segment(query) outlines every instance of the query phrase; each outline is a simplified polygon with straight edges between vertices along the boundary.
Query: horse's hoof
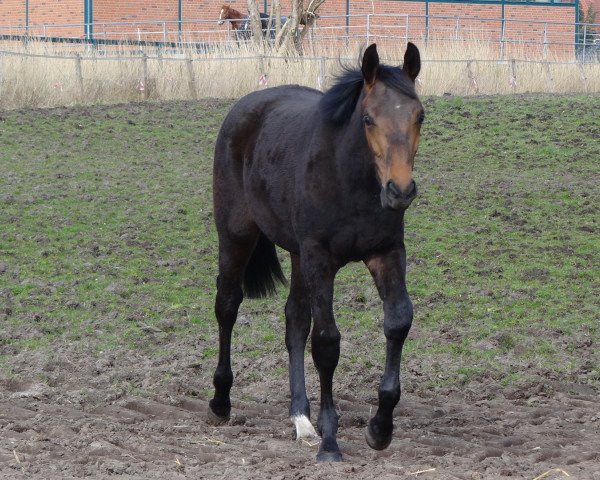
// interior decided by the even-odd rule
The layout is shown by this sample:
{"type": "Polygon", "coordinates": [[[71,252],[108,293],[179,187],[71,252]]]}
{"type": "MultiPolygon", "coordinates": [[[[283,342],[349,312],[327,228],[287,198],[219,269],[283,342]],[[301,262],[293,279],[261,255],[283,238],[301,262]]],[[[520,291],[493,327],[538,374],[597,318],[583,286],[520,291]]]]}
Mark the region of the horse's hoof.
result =
{"type": "Polygon", "coordinates": [[[317,458],[317,462],[341,462],[342,460],[342,455],[340,451],[319,451],[316,458],[317,458]]]}
{"type": "Polygon", "coordinates": [[[318,438],[318,436],[308,417],[305,415],[295,415],[289,418],[294,424],[296,431],[296,440],[299,441],[303,439],[311,439],[318,438]]]}
{"type": "Polygon", "coordinates": [[[224,408],[218,405],[213,399],[209,403],[209,408],[207,411],[207,423],[214,425],[221,425],[226,423],[229,421],[231,408],[224,408]]]}
{"type": "Polygon", "coordinates": [[[379,450],[383,450],[387,448],[390,444],[392,439],[392,435],[382,438],[377,436],[372,433],[370,425],[365,429],[365,438],[367,443],[372,449],[379,450]]]}

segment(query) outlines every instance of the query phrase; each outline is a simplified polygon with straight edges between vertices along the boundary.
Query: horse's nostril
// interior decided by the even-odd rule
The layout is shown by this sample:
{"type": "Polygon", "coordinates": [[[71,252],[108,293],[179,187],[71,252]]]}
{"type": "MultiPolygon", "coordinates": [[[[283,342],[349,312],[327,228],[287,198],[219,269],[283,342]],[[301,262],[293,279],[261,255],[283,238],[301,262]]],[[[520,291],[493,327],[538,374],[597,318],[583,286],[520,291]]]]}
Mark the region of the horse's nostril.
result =
{"type": "Polygon", "coordinates": [[[387,184],[386,186],[388,193],[395,197],[396,198],[400,196],[402,192],[401,191],[397,184],[395,184],[391,179],[387,184]]]}

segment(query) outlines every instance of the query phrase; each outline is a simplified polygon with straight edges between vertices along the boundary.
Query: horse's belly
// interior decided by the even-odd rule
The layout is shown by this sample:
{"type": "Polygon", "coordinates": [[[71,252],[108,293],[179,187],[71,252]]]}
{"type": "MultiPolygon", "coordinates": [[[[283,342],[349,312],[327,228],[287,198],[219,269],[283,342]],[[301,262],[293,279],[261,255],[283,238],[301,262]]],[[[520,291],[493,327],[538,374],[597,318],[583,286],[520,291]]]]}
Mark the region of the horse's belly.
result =
{"type": "Polygon", "coordinates": [[[292,222],[292,213],[293,201],[291,189],[285,182],[276,182],[273,177],[268,179],[258,174],[251,173],[245,181],[247,203],[255,223],[266,236],[278,246],[292,253],[299,253],[298,243],[295,237],[292,222]]]}
{"type": "Polygon", "coordinates": [[[292,253],[299,253],[299,246],[297,241],[292,234],[293,230],[287,219],[282,218],[277,215],[266,205],[255,204],[251,211],[256,223],[262,232],[273,242],[278,246],[292,253]]]}

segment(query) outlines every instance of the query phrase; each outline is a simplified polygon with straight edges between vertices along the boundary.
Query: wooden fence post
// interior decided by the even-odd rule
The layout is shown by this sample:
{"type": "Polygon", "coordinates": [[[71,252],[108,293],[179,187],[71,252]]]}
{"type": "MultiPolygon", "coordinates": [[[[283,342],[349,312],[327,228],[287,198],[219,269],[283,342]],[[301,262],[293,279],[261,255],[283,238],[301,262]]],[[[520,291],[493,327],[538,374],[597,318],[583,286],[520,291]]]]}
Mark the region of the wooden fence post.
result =
{"type": "Polygon", "coordinates": [[[510,63],[510,73],[511,77],[510,78],[509,83],[512,89],[512,92],[515,93],[517,84],[516,69],[516,63],[515,59],[512,59],[510,63]]]}
{"type": "Polygon", "coordinates": [[[149,93],[148,74],[148,57],[145,52],[142,57],[142,80],[141,78],[142,86],[141,95],[143,100],[147,100],[149,97],[150,91],[149,93]]]}
{"type": "Polygon", "coordinates": [[[326,75],[326,65],[325,58],[321,57],[319,60],[319,64],[318,89],[324,90],[327,86],[326,75]]]}
{"type": "Polygon", "coordinates": [[[186,60],[186,62],[188,73],[188,82],[189,92],[192,100],[197,100],[197,93],[193,68],[192,60],[189,56],[186,60]]]}
{"type": "Polygon", "coordinates": [[[83,79],[81,61],[81,55],[77,52],[75,62],[76,60],[76,66],[75,64],[76,70],[77,92],[79,99],[79,103],[83,103],[84,99],[84,92],[83,79]]]}
{"type": "Polygon", "coordinates": [[[466,68],[467,68],[467,74],[469,82],[470,87],[471,87],[476,95],[479,92],[478,85],[471,67],[472,63],[472,60],[468,60],[466,68]]]}
{"type": "Polygon", "coordinates": [[[588,81],[587,77],[585,73],[584,67],[581,62],[577,62],[578,67],[580,72],[580,77],[582,81],[584,88],[584,90],[587,94],[588,90],[588,81]]]}
{"type": "Polygon", "coordinates": [[[553,78],[549,64],[547,61],[544,61],[543,64],[546,71],[548,81],[549,89],[552,94],[555,90],[554,85],[554,78],[553,78]]]}

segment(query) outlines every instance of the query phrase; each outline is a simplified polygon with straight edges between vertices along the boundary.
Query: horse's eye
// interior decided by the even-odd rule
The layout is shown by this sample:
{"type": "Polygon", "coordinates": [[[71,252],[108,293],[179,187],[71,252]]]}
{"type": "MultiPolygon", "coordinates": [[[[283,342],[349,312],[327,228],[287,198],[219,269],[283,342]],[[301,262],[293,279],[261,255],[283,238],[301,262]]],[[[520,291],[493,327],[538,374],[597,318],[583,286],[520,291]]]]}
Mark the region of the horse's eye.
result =
{"type": "Polygon", "coordinates": [[[369,127],[374,125],[374,122],[372,118],[367,114],[366,113],[363,117],[363,121],[365,125],[369,127]]]}
{"type": "Polygon", "coordinates": [[[423,124],[423,123],[425,119],[425,113],[423,112],[421,112],[418,117],[417,120],[419,124],[423,124]]]}

